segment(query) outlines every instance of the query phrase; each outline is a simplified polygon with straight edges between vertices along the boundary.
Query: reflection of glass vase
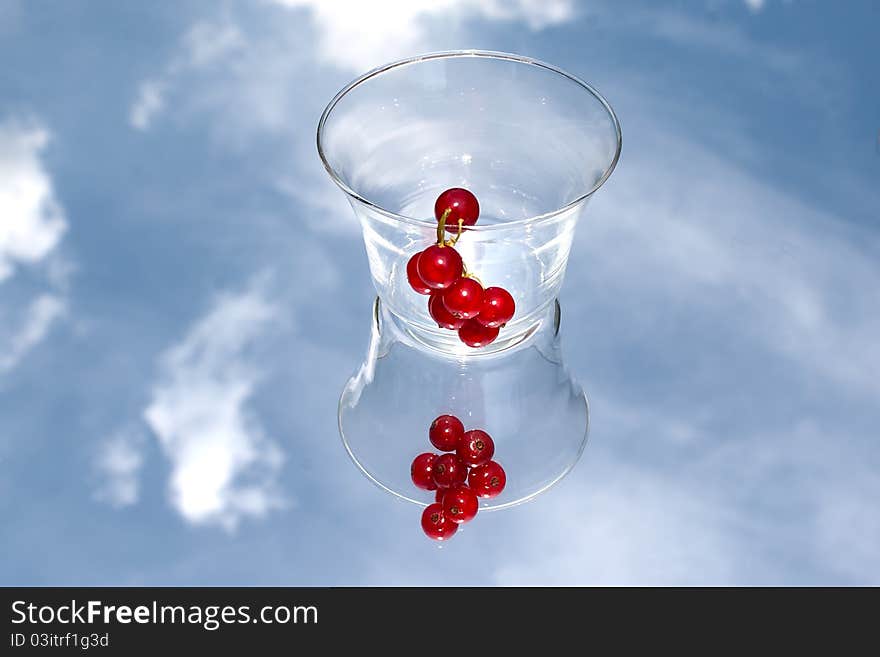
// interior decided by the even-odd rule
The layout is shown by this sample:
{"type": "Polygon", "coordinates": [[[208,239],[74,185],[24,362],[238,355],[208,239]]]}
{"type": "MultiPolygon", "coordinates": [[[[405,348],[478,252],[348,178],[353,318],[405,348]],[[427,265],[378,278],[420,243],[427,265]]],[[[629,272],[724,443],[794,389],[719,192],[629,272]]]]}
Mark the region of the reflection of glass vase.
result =
{"type": "Polygon", "coordinates": [[[496,441],[495,458],[507,471],[507,486],[500,496],[483,502],[487,509],[519,503],[550,487],[570,470],[585,447],[589,408],[582,390],[571,378],[560,359],[558,296],[577,221],[588,199],[612,172],[620,152],[620,126],[608,103],[590,86],[552,66],[514,55],[466,51],[427,55],[382,67],[349,84],[329,103],[318,126],[318,149],[329,174],[346,193],[362,226],[372,279],[378,292],[368,358],[344,389],[339,405],[339,424],[345,445],[357,465],[379,486],[410,501],[426,505],[432,496],[415,488],[409,479],[409,464],[417,453],[432,450],[426,431],[435,416],[448,412],[459,416],[467,428],[484,428],[496,441]],[[455,332],[439,328],[427,313],[427,298],[409,288],[405,266],[411,256],[437,240],[432,203],[448,187],[464,187],[475,193],[482,207],[478,224],[464,232],[456,247],[468,267],[485,286],[504,286],[516,299],[516,314],[491,345],[476,350],[461,343],[455,332]]]}

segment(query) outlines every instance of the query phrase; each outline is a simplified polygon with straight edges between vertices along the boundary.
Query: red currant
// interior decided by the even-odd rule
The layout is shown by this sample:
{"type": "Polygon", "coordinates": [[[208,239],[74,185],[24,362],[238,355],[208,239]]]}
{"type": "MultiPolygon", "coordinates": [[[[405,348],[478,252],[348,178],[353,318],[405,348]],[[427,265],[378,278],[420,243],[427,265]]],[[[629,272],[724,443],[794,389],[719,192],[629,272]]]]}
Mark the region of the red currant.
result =
{"type": "Polygon", "coordinates": [[[484,290],[477,319],[482,325],[493,328],[502,327],[512,318],[515,312],[515,303],[513,298],[508,291],[500,287],[489,287],[484,290]]]}
{"type": "Polygon", "coordinates": [[[461,257],[453,247],[435,244],[428,247],[421,254],[417,263],[417,273],[427,287],[434,289],[445,289],[452,285],[461,276],[463,269],[463,263],[461,257]]]}
{"type": "Polygon", "coordinates": [[[413,290],[420,294],[424,294],[426,295],[431,293],[431,288],[426,285],[418,273],[417,267],[422,252],[418,252],[409,259],[406,269],[408,281],[413,290]]]}
{"type": "Polygon", "coordinates": [[[421,525],[423,530],[428,537],[440,541],[445,540],[453,536],[459,527],[456,523],[447,518],[440,504],[434,503],[425,508],[422,514],[421,521],[421,525]]]}
{"type": "Polygon", "coordinates": [[[459,524],[468,522],[476,516],[479,508],[479,502],[476,494],[466,486],[462,485],[449,489],[443,496],[442,506],[445,517],[455,523],[459,524]]]}
{"type": "Polygon", "coordinates": [[[439,327],[451,330],[458,330],[464,324],[465,320],[454,317],[445,307],[442,301],[442,294],[438,292],[433,292],[430,297],[428,303],[428,310],[430,315],[437,323],[439,327]]]}
{"type": "Polygon", "coordinates": [[[432,474],[434,482],[438,488],[448,488],[458,484],[462,483],[466,480],[468,468],[456,454],[448,453],[438,456],[432,467],[432,474]]]}
{"type": "Polygon", "coordinates": [[[499,334],[499,329],[497,328],[483,326],[475,319],[468,319],[460,327],[458,333],[462,342],[472,347],[483,347],[493,342],[499,334]]]}
{"type": "Polygon", "coordinates": [[[484,431],[479,429],[475,429],[465,433],[459,443],[457,449],[457,455],[469,466],[478,466],[490,460],[494,454],[495,449],[494,442],[490,435],[484,431]]]}
{"type": "Polygon", "coordinates": [[[430,491],[435,490],[438,486],[434,483],[433,476],[433,468],[438,457],[434,454],[430,453],[421,453],[413,461],[411,467],[411,477],[415,486],[421,489],[430,491]]]}
{"type": "Polygon", "coordinates": [[[465,226],[471,226],[475,224],[478,218],[480,209],[477,199],[470,191],[462,188],[451,188],[441,193],[435,203],[435,216],[438,222],[446,210],[450,211],[446,221],[446,229],[452,232],[457,232],[459,221],[465,226]]]}
{"type": "Polygon", "coordinates": [[[478,496],[491,498],[496,496],[501,493],[505,486],[506,482],[506,475],[501,465],[494,461],[490,461],[471,469],[469,474],[468,481],[469,486],[478,496]]]}
{"type": "Polygon", "coordinates": [[[431,425],[429,431],[429,438],[431,443],[438,449],[445,452],[455,451],[459,445],[459,442],[464,434],[464,427],[461,421],[456,417],[452,415],[441,415],[434,420],[431,425]]]}
{"type": "Polygon", "coordinates": [[[470,319],[479,314],[482,305],[483,289],[479,282],[472,278],[461,277],[442,293],[444,307],[454,316],[463,319],[470,319]]]}

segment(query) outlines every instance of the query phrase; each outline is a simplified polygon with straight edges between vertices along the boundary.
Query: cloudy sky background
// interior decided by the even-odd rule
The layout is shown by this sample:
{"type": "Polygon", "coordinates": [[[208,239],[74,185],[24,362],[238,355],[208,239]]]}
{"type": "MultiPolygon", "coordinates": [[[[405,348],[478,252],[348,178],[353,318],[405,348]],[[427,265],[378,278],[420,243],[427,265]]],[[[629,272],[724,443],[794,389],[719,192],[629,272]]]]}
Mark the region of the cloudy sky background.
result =
{"type": "Polygon", "coordinates": [[[0,0],[0,547],[1,584],[847,584],[880,583],[880,85],[877,3],[826,4],[771,0],[656,3],[555,0],[397,0],[380,3],[303,0],[171,4],[0,0]],[[417,510],[369,485],[349,461],[336,434],[336,403],[343,383],[365,354],[372,292],[358,227],[343,196],[326,177],[314,150],[314,127],[326,101],[349,79],[387,60],[453,47],[504,50],[548,60],[595,84],[617,109],[624,131],[624,157],[580,225],[563,293],[565,353],[592,400],[591,444],[572,475],[533,503],[485,516],[441,549],[420,535],[417,510]]]}

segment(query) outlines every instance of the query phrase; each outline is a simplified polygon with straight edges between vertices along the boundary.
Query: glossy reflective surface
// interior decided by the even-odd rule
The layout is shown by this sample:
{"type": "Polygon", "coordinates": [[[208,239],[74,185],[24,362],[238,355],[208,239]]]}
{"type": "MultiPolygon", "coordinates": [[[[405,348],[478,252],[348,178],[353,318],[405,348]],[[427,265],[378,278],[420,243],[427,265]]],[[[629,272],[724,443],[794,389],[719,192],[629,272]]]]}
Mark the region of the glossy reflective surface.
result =
{"type": "Polygon", "coordinates": [[[421,1],[396,4],[394,22],[367,3],[269,2],[245,6],[190,2],[161,7],[82,2],[28,3],[0,2],[0,517],[2,584],[880,583],[880,442],[880,342],[880,86],[874,3],[817,6],[779,1],[660,3],[421,1]],[[373,295],[359,226],[315,155],[314,127],[326,102],[349,80],[373,66],[418,52],[473,47],[516,52],[556,64],[600,88],[618,114],[626,137],[618,170],[594,198],[575,238],[562,293],[566,362],[591,393],[591,443],[584,459],[562,483],[533,503],[479,518],[439,549],[420,532],[419,509],[384,496],[352,467],[337,437],[336,404],[341,387],[363,356],[373,295]]]}

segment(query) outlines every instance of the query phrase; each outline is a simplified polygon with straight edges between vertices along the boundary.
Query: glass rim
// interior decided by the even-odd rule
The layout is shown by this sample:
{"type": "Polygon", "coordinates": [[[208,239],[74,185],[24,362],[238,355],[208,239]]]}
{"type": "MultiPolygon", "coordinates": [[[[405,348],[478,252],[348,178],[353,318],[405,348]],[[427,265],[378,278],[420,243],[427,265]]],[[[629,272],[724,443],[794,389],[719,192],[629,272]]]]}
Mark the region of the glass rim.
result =
{"type": "Polygon", "coordinates": [[[525,56],[505,52],[467,49],[426,53],[388,63],[370,70],[347,84],[332,98],[323,111],[317,126],[316,141],[318,153],[324,167],[336,185],[342,189],[349,197],[392,219],[405,223],[421,226],[436,226],[436,221],[399,214],[383,207],[358,193],[347,184],[328,161],[323,146],[323,135],[326,124],[334,108],[348,93],[373,78],[397,68],[439,59],[464,58],[487,58],[534,66],[562,76],[575,83],[599,101],[612,121],[616,136],[615,154],[601,176],[592,187],[561,207],[538,215],[494,224],[469,226],[467,231],[488,232],[548,220],[577,206],[594,194],[608,179],[618,163],[622,146],[622,136],[620,124],[615,112],[603,95],[587,82],[554,65],[525,56]]]}

